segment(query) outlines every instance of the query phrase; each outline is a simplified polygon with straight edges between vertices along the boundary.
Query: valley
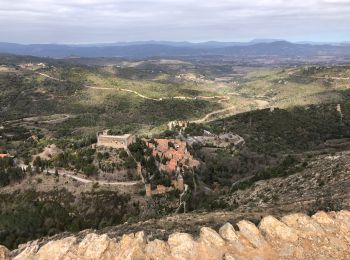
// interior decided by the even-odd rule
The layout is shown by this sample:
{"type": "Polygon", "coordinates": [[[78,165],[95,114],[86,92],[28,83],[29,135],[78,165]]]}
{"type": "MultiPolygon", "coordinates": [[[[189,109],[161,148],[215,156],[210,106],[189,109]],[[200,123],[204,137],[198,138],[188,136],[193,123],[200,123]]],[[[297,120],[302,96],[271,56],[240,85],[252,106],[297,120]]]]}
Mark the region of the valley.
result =
{"type": "MultiPolygon", "coordinates": [[[[28,241],[65,232],[75,233],[85,229],[107,230],[116,225],[122,230],[137,226],[140,221],[153,223],[160,219],[201,214],[206,217],[202,224],[216,226],[211,219],[227,211],[235,221],[244,218],[256,223],[268,214],[279,216],[295,212],[301,212],[311,215],[319,210],[334,211],[350,208],[349,171],[350,123],[350,66],[339,60],[332,62],[318,60],[313,63],[276,57],[229,58],[215,57],[147,58],[141,59],[99,58],[54,59],[1,54],[0,59],[0,174],[0,243],[12,249],[28,241]],[[115,140],[100,145],[100,137],[115,140]],[[132,136],[130,144],[124,140],[132,136]]],[[[180,229],[193,234],[199,233],[185,224],[180,229]]],[[[175,228],[164,228],[166,235],[175,228]]]]}
{"type": "Polygon", "coordinates": [[[205,0],[102,0],[1,0],[0,5],[0,260],[350,260],[350,0],[275,1],[205,0]]]}

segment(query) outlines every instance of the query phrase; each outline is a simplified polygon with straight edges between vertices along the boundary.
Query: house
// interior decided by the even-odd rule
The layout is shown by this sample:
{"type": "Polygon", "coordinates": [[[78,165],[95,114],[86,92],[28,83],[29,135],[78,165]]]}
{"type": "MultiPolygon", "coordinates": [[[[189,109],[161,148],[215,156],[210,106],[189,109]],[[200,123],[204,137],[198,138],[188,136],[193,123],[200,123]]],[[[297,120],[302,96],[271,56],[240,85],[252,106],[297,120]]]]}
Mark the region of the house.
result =
{"type": "Polygon", "coordinates": [[[229,148],[227,147],[241,148],[245,145],[245,140],[240,136],[236,134],[228,133],[226,133],[218,135],[213,134],[208,131],[204,130],[202,136],[188,136],[187,139],[187,143],[190,145],[194,145],[192,144],[197,143],[206,146],[210,146],[220,148],[229,148]]]}
{"type": "Polygon", "coordinates": [[[188,151],[186,146],[186,142],[178,139],[154,139],[155,143],[146,142],[147,146],[152,149],[152,153],[154,157],[158,157],[160,159],[159,170],[171,173],[176,171],[179,164],[192,168],[199,166],[199,161],[195,160],[192,155],[188,151]]]}
{"type": "Polygon", "coordinates": [[[0,159],[7,158],[11,157],[10,156],[9,154],[0,154],[0,159]]]}
{"type": "Polygon", "coordinates": [[[177,121],[172,121],[168,123],[168,129],[171,130],[176,129],[174,128],[179,128],[180,130],[184,130],[188,127],[189,123],[188,121],[181,121],[175,120],[177,121]]]}
{"type": "Polygon", "coordinates": [[[135,136],[131,135],[132,134],[116,135],[111,135],[109,134],[109,130],[105,130],[102,132],[97,133],[97,142],[96,146],[99,147],[104,147],[120,149],[127,149],[127,147],[131,144],[135,142],[135,136]]]}

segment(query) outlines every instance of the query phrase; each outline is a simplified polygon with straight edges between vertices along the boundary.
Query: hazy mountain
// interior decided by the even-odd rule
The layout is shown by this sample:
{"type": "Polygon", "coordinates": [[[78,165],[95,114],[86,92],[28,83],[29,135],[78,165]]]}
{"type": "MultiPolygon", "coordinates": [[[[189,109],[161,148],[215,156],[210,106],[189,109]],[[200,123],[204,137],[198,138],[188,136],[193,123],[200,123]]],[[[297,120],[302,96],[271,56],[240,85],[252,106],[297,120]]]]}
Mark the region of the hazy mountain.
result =
{"type": "Polygon", "coordinates": [[[283,39],[254,39],[249,42],[250,44],[265,43],[270,43],[279,41],[283,41],[283,39]]]}
{"type": "Polygon", "coordinates": [[[13,54],[60,58],[71,56],[88,57],[117,57],[136,58],[176,56],[191,56],[212,55],[235,56],[252,56],[269,55],[292,56],[334,55],[337,56],[350,55],[350,44],[335,45],[325,44],[321,45],[309,44],[292,43],[285,41],[259,40],[253,40],[252,42],[244,43],[214,42],[195,43],[185,42],[161,42],[157,41],[139,42],[100,44],[71,45],[55,44],[34,44],[26,45],[11,43],[0,43],[0,52],[13,54]]]}

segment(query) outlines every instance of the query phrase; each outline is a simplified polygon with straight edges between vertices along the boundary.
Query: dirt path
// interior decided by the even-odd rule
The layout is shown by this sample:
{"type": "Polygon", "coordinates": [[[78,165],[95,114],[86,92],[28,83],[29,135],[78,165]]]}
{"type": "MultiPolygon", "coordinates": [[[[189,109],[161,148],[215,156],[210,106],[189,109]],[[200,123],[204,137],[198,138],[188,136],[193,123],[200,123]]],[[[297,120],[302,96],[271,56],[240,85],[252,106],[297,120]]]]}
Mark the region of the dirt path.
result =
{"type": "MultiPolygon", "coordinates": [[[[91,183],[98,183],[99,185],[103,185],[122,186],[133,186],[138,184],[141,183],[136,181],[124,182],[111,182],[95,180],[86,179],[78,176],[74,175],[74,173],[64,170],[58,170],[58,174],[61,176],[65,176],[86,184],[91,183]]],[[[51,169],[50,171],[49,169],[49,173],[55,173],[55,170],[51,169]]]]}
{"type": "MultiPolygon", "coordinates": [[[[136,91],[130,89],[120,88],[119,88],[97,87],[85,85],[86,88],[101,90],[115,90],[127,92],[134,94],[140,97],[141,98],[148,100],[157,101],[161,101],[169,99],[193,100],[199,100],[197,99],[208,100],[212,100],[217,99],[219,104],[220,103],[231,100],[229,96],[200,96],[194,97],[178,96],[170,97],[152,98],[144,95],[136,91]]],[[[227,108],[214,111],[207,114],[202,118],[197,120],[191,121],[194,123],[202,123],[206,121],[211,117],[218,114],[230,111],[235,109],[235,105],[227,108]]],[[[52,77],[46,74],[38,72],[35,73],[38,74],[47,78],[58,81],[64,81],[57,78],[52,77]]]]}
{"type": "Polygon", "coordinates": [[[42,123],[53,124],[55,124],[63,122],[69,119],[74,117],[73,115],[65,114],[64,115],[63,113],[62,118],[53,119],[44,121],[42,121],[42,123]]]}
{"type": "Polygon", "coordinates": [[[21,118],[13,120],[6,121],[3,123],[19,123],[23,121],[28,122],[33,122],[38,121],[41,123],[53,124],[58,123],[64,122],[70,118],[74,117],[74,115],[66,114],[54,114],[50,116],[53,117],[59,117],[61,118],[57,118],[45,120],[45,117],[51,117],[49,116],[40,116],[21,118]]]}
{"type": "MultiPolygon", "coordinates": [[[[111,182],[95,180],[92,180],[76,176],[74,173],[63,169],[59,169],[61,170],[57,170],[59,175],[63,177],[67,177],[75,180],[85,184],[94,183],[98,183],[99,185],[103,185],[122,186],[133,186],[141,183],[137,181],[121,182],[111,182]]],[[[17,166],[23,169],[27,169],[28,165],[26,165],[21,162],[17,164],[17,166]]],[[[48,172],[52,174],[55,174],[55,169],[48,169],[48,172]]]]}
{"type": "Polygon", "coordinates": [[[191,123],[203,123],[208,121],[212,116],[236,110],[236,106],[232,106],[230,107],[214,111],[207,114],[202,118],[197,120],[191,121],[191,123]]]}
{"type": "Polygon", "coordinates": [[[51,76],[44,73],[39,72],[35,72],[35,74],[37,74],[47,78],[50,79],[61,82],[65,82],[67,80],[62,80],[51,76]]]}
{"type": "Polygon", "coordinates": [[[312,78],[321,79],[325,79],[340,80],[350,80],[350,77],[327,77],[323,76],[325,77],[315,76],[311,76],[312,78]]]}
{"type": "Polygon", "coordinates": [[[86,86],[88,85],[84,86],[87,88],[101,90],[114,90],[128,92],[136,95],[144,99],[156,101],[160,101],[169,99],[173,99],[192,100],[204,99],[203,100],[217,99],[219,100],[218,103],[220,103],[224,101],[229,101],[230,99],[230,97],[226,96],[202,96],[192,97],[180,96],[168,97],[152,98],[144,95],[136,91],[130,89],[120,88],[97,87],[91,86],[86,86]]]}
{"type": "MultiPolygon", "coordinates": [[[[172,99],[193,100],[201,100],[199,99],[206,100],[218,100],[218,103],[220,103],[231,100],[229,96],[200,96],[194,97],[178,96],[170,97],[152,98],[139,93],[139,92],[133,90],[121,88],[112,88],[102,87],[84,86],[87,88],[102,90],[115,90],[127,92],[132,93],[144,99],[156,101],[160,101],[168,99],[172,99]]],[[[236,109],[236,106],[232,106],[230,107],[213,111],[207,114],[202,118],[197,120],[191,121],[193,123],[202,123],[207,121],[212,117],[218,114],[219,114],[231,111],[236,109]]]]}

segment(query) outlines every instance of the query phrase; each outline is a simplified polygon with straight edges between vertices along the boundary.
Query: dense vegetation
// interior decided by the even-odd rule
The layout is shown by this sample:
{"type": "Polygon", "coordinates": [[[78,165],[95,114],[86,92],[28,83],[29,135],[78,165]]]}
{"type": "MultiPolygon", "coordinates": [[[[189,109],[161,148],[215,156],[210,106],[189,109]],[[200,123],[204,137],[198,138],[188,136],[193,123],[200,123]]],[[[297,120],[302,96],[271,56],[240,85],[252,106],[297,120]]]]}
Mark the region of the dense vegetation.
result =
{"type": "Polygon", "coordinates": [[[336,109],[337,104],[316,105],[312,105],[305,107],[297,107],[286,110],[280,109],[276,109],[272,112],[267,109],[254,111],[233,116],[225,119],[215,121],[209,125],[213,131],[220,132],[224,129],[240,135],[245,139],[248,147],[254,151],[262,153],[274,153],[290,151],[304,151],[309,150],[321,145],[328,139],[345,138],[350,137],[350,106],[347,102],[341,104],[343,119],[342,120],[336,109]]]}
{"type": "Polygon", "coordinates": [[[88,228],[102,228],[111,225],[121,224],[133,216],[138,216],[139,210],[137,204],[129,205],[130,196],[122,195],[115,192],[96,191],[82,194],[76,198],[66,190],[43,192],[27,191],[22,193],[4,194],[0,194],[0,243],[10,248],[15,248],[18,244],[44,236],[51,235],[64,231],[70,231],[74,232],[88,228]]]}
{"type": "MultiPolygon", "coordinates": [[[[147,182],[151,183],[153,188],[154,188],[159,184],[167,186],[171,186],[171,181],[169,173],[159,171],[157,164],[161,162],[161,158],[152,156],[152,150],[147,147],[146,143],[142,140],[138,138],[135,143],[131,144],[129,147],[129,149],[136,161],[141,164],[143,170],[143,174],[146,181],[147,182]]],[[[149,142],[155,142],[153,139],[149,142]]]]}
{"type": "Polygon", "coordinates": [[[240,189],[245,189],[249,187],[254,183],[261,180],[265,180],[273,178],[282,177],[289,176],[287,175],[293,174],[301,170],[302,166],[306,166],[306,163],[302,165],[301,166],[297,165],[298,161],[295,157],[288,155],[282,162],[276,166],[272,167],[268,167],[258,172],[253,176],[250,179],[239,182],[231,187],[231,191],[233,192],[240,189]]]}
{"type": "MultiPolygon", "coordinates": [[[[46,60],[48,67],[36,69],[23,69],[18,66],[20,62],[14,57],[4,64],[15,70],[10,73],[0,73],[0,122],[10,120],[32,117],[32,121],[27,121],[26,126],[45,128],[61,137],[69,135],[78,128],[86,128],[86,130],[105,127],[114,128],[123,132],[134,132],[140,128],[157,127],[172,120],[198,118],[221,106],[216,103],[203,100],[166,99],[157,101],[149,99],[143,99],[134,94],[118,91],[119,88],[129,88],[150,96],[155,94],[162,95],[181,95],[182,91],[179,84],[171,82],[163,83],[144,80],[140,81],[123,79],[114,75],[102,69],[81,65],[77,65],[56,61],[46,60]],[[65,122],[49,123],[39,117],[45,116],[64,115],[70,115],[65,122]],[[111,91],[87,89],[88,85],[111,88],[111,91]]],[[[17,124],[25,122],[18,121],[17,124]]],[[[3,57],[2,61],[7,61],[3,57]]]]}
{"type": "Polygon", "coordinates": [[[17,74],[0,74],[0,107],[4,108],[0,112],[0,116],[5,120],[15,119],[41,115],[47,115],[64,112],[69,113],[79,108],[75,106],[67,106],[68,103],[72,104],[74,101],[72,95],[82,88],[81,81],[66,81],[58,82],[47,79],[41,80],[29,73],[17,74]]]}
{"type": "Polygon", "coordinates": [[[25,174],[22,170],[21,168],[15,166],[14,162],[12,158],[0,158],[0,187],[6,186],[12,183],[21,181],[25,176],[25,174]]]}
{"type": "Polygon", "coordinates": [[[341,115],[337,109],[337,104],[312,105],[305,107],[295,107],[287,110],[279,109],[272,111],[268,109],[249,112],[218,120],[205,125],[197,124],[191,124],[186,130],[186,134],[195,136],[202,134],[204,129],[215,133],[230,132],[238,134],[244,138],[246,142],[245,148],[239,150],[219,149],[197,145],[191,147],[191,153],[205,163],[205,167],[201,168],[199,175],[202,181],[213,188],[218,184],[222,187],[230,187],[237,182],[233,190],[247,188],[257,181],[271,178],[287,176],[301,169],[297,159],[292,156],[284,157],[289,154],[296,154],[314,150],[322,150],[327,153],[326,141],[333,139],[350,138],[350,132],[350,107],[348,103],[340,103],[341,115]],[[240,181],[243,177],[244,181],[240,181]]]}

